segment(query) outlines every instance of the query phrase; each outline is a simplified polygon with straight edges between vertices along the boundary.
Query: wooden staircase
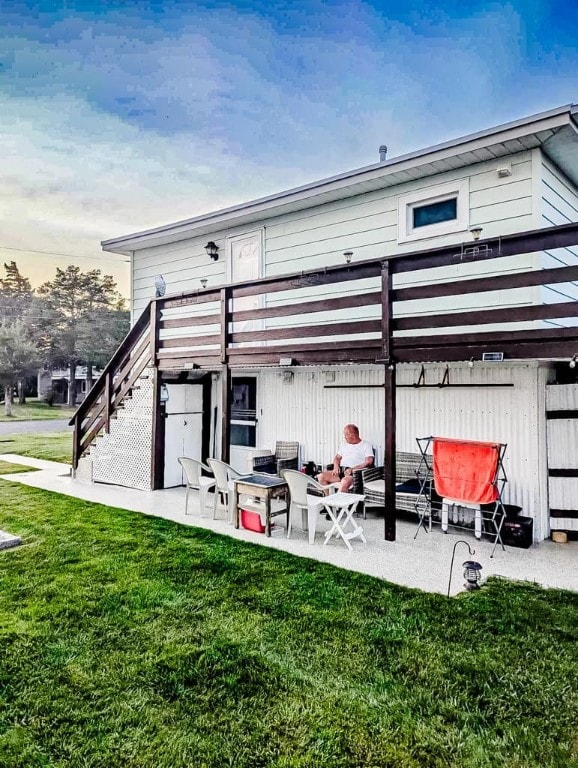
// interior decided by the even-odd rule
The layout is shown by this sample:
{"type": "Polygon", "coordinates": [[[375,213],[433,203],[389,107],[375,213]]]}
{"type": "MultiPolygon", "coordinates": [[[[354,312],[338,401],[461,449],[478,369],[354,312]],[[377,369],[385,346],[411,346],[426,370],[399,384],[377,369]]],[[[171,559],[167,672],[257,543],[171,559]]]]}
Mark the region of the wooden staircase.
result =
{"type": "MultiPolygon", "coordinates": [[[[99,437],[108,436],[111,432],[111,424],[129,405],[135,391],[153,375],[150,368],[154,359],[154,347],[155,339],[151,323],[152,301],[145,309],[129,332],[76,412],[70,423],[74,428],[73,453],[73,472],[77,471],[82,458],[87,457],[99,437]]],[[[122,457],[117,457],[117,461],[122,461],[122,457]]],[[[146,472],[150,474],[150,464],[146,472]]]]}

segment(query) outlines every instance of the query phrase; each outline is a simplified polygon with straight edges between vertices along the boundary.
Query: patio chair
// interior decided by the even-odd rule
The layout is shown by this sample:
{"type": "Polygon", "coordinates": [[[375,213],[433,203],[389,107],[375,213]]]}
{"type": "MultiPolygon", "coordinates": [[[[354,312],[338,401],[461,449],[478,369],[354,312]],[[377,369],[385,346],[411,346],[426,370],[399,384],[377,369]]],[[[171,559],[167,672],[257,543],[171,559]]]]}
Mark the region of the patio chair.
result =
{"type": "Polygon", "coordinates": [[[233,481],[243,475],[226,463],[216,459],[209,458],[208,463],[215,477],[216,486],[213,510],[213,520],[216,516],[218,499],[221,498],[222,502],[228,511],[228,519],[231,523],[234,517],[232,508],[233,488],[233,481]]]}
{"type": "Polygon", "coordinates": [[[212,474],[211,469],[198,460],[182,456],[177,459],[183,470],[185,477],[186,496],[185,497],[185,514],[188,514],[188,506],[189,492],[191,489],[199,491],[199,496],[200,514],[202,515],[206,506],[207,498],[207,494],[210,488],[214,487],[216,482],[214,477],[203,476],[202,471],[212,474]]]}
{"type": "MultiPolygon", "coordinates": [[[[425,482],[428,472],[427,461],[431,467],[431,455],[426,453],[425,458],[419,453],[403,452],[396,452],[396,482],[395,505],[397,511],[416,513],[421,517],[430,515],[432,503],[436,502],[433,506],[439,506],[439,499],[433,490],[431,481],[425,482]]],[[[385,500],[384,466],[362,469],[362,492],[365,496],[364,515],[366,506],[376,506],[383,507],[385,500]]]]}
{"type": "Polygon", "coordinates": [[[325,494],[327,487],[322,485],[313,478],[301,472],[294,470],[283,470],[282,476],[289,486],[290,498],[289,516],[287,528],[287,539],[291,534],[294,511],[301,510],[302,516],[302,529],[308,532],[309,541],[311,545],[314,541],[317,518],[322,507],[319,497],[325,494]]]}
{"type": "MultiPolygon", "coordinates": [[[[285,470],[299,470],[299,442],[281,441],[277,441],[274,455],[271,451],[267,454],[253,456],[253,471],[280,475],[285,470]]],[[[255,453],[262,453],[260,451],[255,453]]]]}

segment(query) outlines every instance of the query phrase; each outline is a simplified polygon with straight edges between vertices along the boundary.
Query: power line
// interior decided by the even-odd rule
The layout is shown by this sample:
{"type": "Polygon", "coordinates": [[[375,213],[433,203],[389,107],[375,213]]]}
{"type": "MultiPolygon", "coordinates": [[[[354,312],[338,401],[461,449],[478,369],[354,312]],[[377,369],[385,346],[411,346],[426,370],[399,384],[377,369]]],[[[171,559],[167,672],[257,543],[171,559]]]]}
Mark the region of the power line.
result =
{"type": "Polygon", "coordinates": [[[5,250],[26,253],[34,253],[46,255],[52,255],[66,258],[79,259],[86,259],[94,261],[106,261],[118,264],[126,263],[130,263],[129,259],[118,260],[113,258],[95,256],[95,257],[63,253],[32,249],[27,249],[11,247],[0,245],[0,250],[5,250]]]}

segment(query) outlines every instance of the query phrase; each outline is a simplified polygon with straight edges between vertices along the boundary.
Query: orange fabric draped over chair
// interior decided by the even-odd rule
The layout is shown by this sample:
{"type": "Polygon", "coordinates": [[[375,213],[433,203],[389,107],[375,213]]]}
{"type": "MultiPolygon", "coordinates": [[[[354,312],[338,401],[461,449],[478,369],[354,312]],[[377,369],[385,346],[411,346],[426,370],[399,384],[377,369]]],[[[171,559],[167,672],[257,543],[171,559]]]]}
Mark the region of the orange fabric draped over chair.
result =
{"type": "Polygon", "coordinates": [[[433,438],[433,466],[435,490],[440,496],[474,504],[482,504],[494,502],[500,496],[496,483],[499,457],[499,444],[441,438],[433,438]]]}

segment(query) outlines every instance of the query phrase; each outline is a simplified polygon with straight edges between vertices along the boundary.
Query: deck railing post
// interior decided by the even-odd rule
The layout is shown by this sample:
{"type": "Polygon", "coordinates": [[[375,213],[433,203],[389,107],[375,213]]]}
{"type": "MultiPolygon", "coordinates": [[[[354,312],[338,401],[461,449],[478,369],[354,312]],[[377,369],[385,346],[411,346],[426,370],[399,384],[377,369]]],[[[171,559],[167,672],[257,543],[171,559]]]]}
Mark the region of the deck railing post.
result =
{"type": "Polygon", "coordinates": [[[384,395],[384,425],[385,429],[384,474],[385,491],[384,496],[384,535],[386,540],[395,541],[396,533],[395,477],[396,473],[396,367],[391,352],[392,322],[392,270],[388,261],[383,261],[381,271],[382,315],[382,357],[385,368],[384,395]]]}
{"type": "Polygon", "coordinates": [[[157,490],[164,487],[164,421],[161,409],[160,393],[161,379],[161,374],[158,368],[158,349],[161,306],[158,299],[151,303],[150,326],[150,353],[153,376],[153,413],[151,459],[151,490],[157,490]]]}
{"type": "Polygon", "coordinates": [[[109,434],[110,430],[110,422],[112,402],[112,380],[111,373],[107,371],[105,378],[104,394],[105,404],[105,433],[109,434]]]}
{"type": "Polygon", "coordinates": [[[230,334],[231,308],[231,300],[232,296],[230,287],[223,287],[221,291],[220,300],[221,304],[220,313],[220,325],[221,379],[221,460],[228,463],[230,459],[230,433],[231,411],[231,383],[230,368],[228,362],[228,350],[230,334]]]}

